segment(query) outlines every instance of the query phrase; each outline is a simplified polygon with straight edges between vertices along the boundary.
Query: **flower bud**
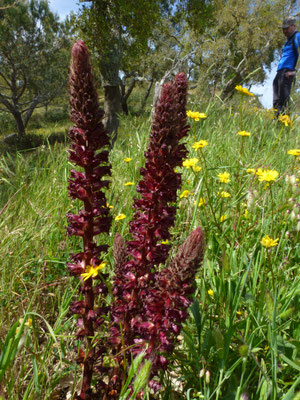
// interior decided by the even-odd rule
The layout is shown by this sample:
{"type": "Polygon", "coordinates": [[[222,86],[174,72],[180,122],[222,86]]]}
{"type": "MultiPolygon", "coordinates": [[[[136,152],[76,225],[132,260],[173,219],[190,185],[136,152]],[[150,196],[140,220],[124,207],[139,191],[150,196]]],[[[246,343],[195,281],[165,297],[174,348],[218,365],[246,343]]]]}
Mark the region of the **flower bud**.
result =
{"type": "Polygon", "coordinates": [[[240,400],[249,400],[249,396],[248,396],[247,392],[243,392],[240,398],[240,400]]]}
{"type": "Polygon", "coordinates": [[[205,373],[205,381],[208,386],[210,382],[210,372],[208,369],[205,373]]]}
{"type": "Polygon", "coordinates": [[[249,191],[247,194],[247,208],[251,208],[251,205],[252,207],[254,201],[254,197],[253,192],[249,191]]]}

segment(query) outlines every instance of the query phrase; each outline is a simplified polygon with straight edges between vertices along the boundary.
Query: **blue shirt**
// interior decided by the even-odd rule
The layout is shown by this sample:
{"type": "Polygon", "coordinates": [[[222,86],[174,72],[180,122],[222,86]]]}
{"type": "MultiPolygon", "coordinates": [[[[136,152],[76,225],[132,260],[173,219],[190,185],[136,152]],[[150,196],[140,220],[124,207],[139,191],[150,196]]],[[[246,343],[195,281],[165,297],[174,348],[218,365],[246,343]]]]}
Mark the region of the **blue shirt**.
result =
{"type": "Polygon", "coordinates": [[[282,49],[282,53],[281,58],[278,65],[277,71],[284,69],[294,70],[295,69],[297,54],[296,56],[292,42],[294,41],[295,45],[298,50],[298,54],[299,53],[300,41],[300,32],[297,32],[293,37],[287,40],[282,49]]]}

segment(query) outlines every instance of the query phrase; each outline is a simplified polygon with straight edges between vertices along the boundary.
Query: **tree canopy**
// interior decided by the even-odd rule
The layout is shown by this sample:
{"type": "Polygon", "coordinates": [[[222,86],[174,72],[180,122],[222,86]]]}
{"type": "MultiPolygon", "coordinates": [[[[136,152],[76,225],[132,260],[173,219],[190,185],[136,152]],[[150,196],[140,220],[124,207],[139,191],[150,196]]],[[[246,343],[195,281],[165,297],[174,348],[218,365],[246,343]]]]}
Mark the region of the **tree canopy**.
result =
{"type": "Polygon", "coordinates": [[[120,70],[126,71],[133,70],[138,63],[138,70],[142,71],[145,58],[149,56],[157,46],[155,37],[159,31],[164,35],[165,28],[170,24],[177,29],[181,30],[180,24],[183,20],[183,16],[187,16],[190,23],[199,26],[199,20],[205,26],[204,19],[208,18],[210,1],[198,0],[155,0],[151,1],[145,0],[94,0],[92,1],[83,1],[84,7],[78,19],[78,25],[80,34],[90,47],[96,52],[104,90],[104,107],[106,114],[106,126],[111,132],[116,131],[118,126],[117,115],[120,111],[121,97],[119,88],[120,82],[120,70]],[[198,6],[198,16],[196,10],[198,6]]]}
{"type": "Polygon", "coordinates": [[[66,81],[69,56],[69,41],[66,26],[60,23],[57,16],[50,11],[47,0],[25,0],[15,3],[10,0],[5,0],[4,7],[0,12],[0,98],[1,110],[9,112],[14,116],[17,126],[19,136],[24,135],[26,126],[35,108],[47,103],[58,94],[66,81]]]}
{"type": "Polygon", "coordinates": [[[289,0],[267,0],[263,2],[259,0],[215,0],[214,22],[201,34],[194,31],[193,36],[197,47],[196,62],[202,74],[202,78],[211,86],[217,87],[222,93],[224,99],[231,96],[236,85],[243,84],[262,83],[265,78],[265,70],[269,69],[274,58],[276,50],[280,48],[284,40],[280,26],[282,18],[292,9],[294,2],[289,0]]]}

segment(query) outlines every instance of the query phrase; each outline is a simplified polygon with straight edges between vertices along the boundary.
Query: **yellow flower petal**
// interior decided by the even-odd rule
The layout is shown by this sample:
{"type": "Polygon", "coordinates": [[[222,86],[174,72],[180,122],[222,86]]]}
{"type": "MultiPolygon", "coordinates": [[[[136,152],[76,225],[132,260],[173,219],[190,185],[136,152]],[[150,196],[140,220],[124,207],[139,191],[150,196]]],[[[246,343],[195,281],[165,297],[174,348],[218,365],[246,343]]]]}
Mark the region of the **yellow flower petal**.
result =
{"type": "Polygon", "coordinates": [[[253,93],[249,92],[250,91],[246,88],[244,88],[240,85],[237,85],[235,88],[238,92],[244,95],[251,96],[253,97],[254,95],[253,93]]]}
{"type": "Polygon", "coordinates": [[[260,170],[256,172],[256,175],[258,175],[258,178],[260,182],[267,181],[265,182],[270,182],[276,180],[279,174],[276,170],[260,170]]]}
{"type": "Polygon", "coordinates": [[[220,222],[224,222],[227,218],[227,215],[222,215],[220,218],[220,222]]]}
{"type": "Polygon", "coordinates": [[[262,246],[267,247],[265,248],[269,248],[277,246],[279,241],[279,238],[274,239],[276,240],[270,238],[267,234],[266,236],[262,238],[261,242],[262,246]]]}
{"type": "Polygon", "coordinates": [[[249,137],[251,135],[250,132],[244,131],[239,131],[237,134],[243,137],[249,137]]]}
{"type": "Polygon", "coordinates": [[[184,166],[186,168],[194,167],[198,162],[200,160],[197,158],[190,158],[192,159],[187,159],[182,162],[182,166],[184,166]]]}
{"type": "Polygon", "coordinates": [[[120,214],[115,217],[115,221],[119,221],[126,218],[126,215],[124,214],[120,214]]]}
{"type": "Polygon", "coordinates": [[[293,123],[289,116],[287,115],[280,115],[278,118],[278,120],[286,126],[288,126],[292,127],[293,123]]]}
{"type": "Polygon", "coordinates": [[[229,198],[231,196],[230,193],[229,193],[225,191],[222,191],[218,193],[219,196],[223,198],[229,198]]]}
{"type": "Polygon", "coordinates": [[[190,192],[189,190],[184,190],[180,195],[179,197],[181,198],[185,198],[188,197],[188,196],[190,192]]]}
{"type": "Polygon", "coordinates": [[[292,149],[288,151],[287,154],[292,155],[297,157],[300,156],[300,149],[292,149]]]}
{"type": "Polygon", "coordinates": [[[218,176],[220,182],[222,183],[226,183],[230,182],[229,176],[230,178],[230,173],[229,173],[225,171],[224,173],[219,173],[218,176]]]}
{"type": "Polygon", "coordinates": [[[201,171],[202,168],[199,166],[194,166],[192,167],[195,172],[197,172],[201,171]]]}
{"type": "MultiPolygon", "coordinates": [[[[204,205],[206,201],[204,197],[202,197],[199,199],[198,206],[199,207],[200,207],[204,205]]],[[[198,204],[196,203],[198,202],[194,201],[194,205],[198,204]]]]}
{"type": "Polygon", "coordinates": [[[186,115],[191,118],[195,120],[195,121],[199,121],[201,119],[206,119],[207,117],[208,116],[204,113],[194,112],[190,110],[186,112],[186,115]]]}
{"type": "Polygon", "coordinates": [[[205,140],[201,140],[197,142],[196,142],[191,146],[196,150],[203,148],[208,145],[208,142],[205,140]]]}
{"type": "Polygon", "coordinates": [[[97,266],[95,266],[87,265],[86,268],[85,272],[81,274],[81,276],[85,282],[88,278],[95,277],[97,276],[99,271],[104,268],[106,264],[105,262],[101,262],[101,264],[97,266]]]}

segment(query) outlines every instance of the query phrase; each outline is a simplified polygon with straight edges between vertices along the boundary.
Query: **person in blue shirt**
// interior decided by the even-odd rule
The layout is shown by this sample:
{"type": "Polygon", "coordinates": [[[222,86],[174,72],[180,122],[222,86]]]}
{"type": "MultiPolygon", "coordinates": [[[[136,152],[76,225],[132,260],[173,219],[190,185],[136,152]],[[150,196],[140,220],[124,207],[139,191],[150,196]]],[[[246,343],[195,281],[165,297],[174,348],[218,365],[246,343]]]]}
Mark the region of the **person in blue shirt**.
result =
{"type": "Polygon", "coordinates": [[[282,49],[282,54],[278,65],[277,72],[273,82],[273,108],[277,110],[277,115],[284,113],[287,107],[289,101],[291,89],[296,73],[296,68],[300,47],[300,32],[297,32],[296,25],[296,17],[287,17],[282,24],[282,30],[287,39],[282,49]]]}

